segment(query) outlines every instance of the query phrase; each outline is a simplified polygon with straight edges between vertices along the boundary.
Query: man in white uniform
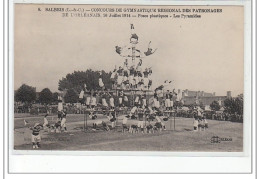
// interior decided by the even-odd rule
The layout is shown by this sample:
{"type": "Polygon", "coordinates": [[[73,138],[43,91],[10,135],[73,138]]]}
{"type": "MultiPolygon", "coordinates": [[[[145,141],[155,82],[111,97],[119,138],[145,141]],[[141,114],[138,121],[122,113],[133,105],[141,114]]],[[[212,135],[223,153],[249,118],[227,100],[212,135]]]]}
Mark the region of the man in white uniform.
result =
{"type": "Polygon", "coordinates": [[[99,72],[99,84],[100,88],[104,89],[104,84],[102,78],[102,72],[99,72]]]}

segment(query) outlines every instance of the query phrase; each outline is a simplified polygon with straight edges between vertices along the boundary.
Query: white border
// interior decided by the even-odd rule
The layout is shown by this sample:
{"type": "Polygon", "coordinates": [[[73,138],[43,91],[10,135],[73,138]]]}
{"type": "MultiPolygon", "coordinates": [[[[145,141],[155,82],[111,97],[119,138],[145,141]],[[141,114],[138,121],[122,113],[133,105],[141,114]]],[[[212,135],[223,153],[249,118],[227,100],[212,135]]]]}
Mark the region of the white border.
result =
{"type": "MultiPolygon", "coordinates": [[[[89,1],[78,0],[73,2],[73,4],[128,4],[151,5],[243,5],[245,13],[245,55],[244,75],[245,79],[244,84],[245,89],[244,96],[244,115],[246,116],[244,121],[244,152],[209,152],[205,153],[201,152],[96,152],[74,151],[13,151],[13,132],[9,132],[9,152],[10,172],[14,173],[43,172],[71,172],[75,173],[90,172],[92,173],[109,172],[174,172],[180,173],[223,172],[242,173],[251,171],[251,96],[251,12],[251,1],[245,1],[172,1],[126,1],[122,2],[116,1],[99,1],[98,3],[94,1],[89,1]],[[59,163],[70,163],[72,158],[80,163],[84,160],[91,161],[90,164],[86,164],[75,167],[69,168],[59,163]],[[124,161],[134,164],[127,168],[116,161],[120,161],[124,163],[124,161]],[[118,167],[111,166],[111,159],[118,167]],[[41,154],[46,154],[43,159],[39,159],[41,154]],[[202,167],[196,162],[207,164],[202,167]],[[146,167],[140,161],[146,161],[146,167]],[[158,168],[157,162],[163,167],[158,168]],[[88,171],[86,171],[86,165],[88,166],[88,171]],[[197,157],[199,156],[209,156],[207,157],[197,157]],[[15,154],[24,154],[22,155],[13,155],[15,154]],[[50,160],[53,162],[48,162],[50,160]]],[[[13,71],[13,2],[18,3],[34,3],[57,4],[71,4],[72,2],[68,0],[33,0],[15,0],[9,2],[9,76],[10,81],[9,86],[9,99],[13,99],[13,71]]],[[[9,100],[9,120],[13,119],[13,100],[9,100]]],[[[13,131],[13,122],[9,122],[9,131],[13,131]]]]}

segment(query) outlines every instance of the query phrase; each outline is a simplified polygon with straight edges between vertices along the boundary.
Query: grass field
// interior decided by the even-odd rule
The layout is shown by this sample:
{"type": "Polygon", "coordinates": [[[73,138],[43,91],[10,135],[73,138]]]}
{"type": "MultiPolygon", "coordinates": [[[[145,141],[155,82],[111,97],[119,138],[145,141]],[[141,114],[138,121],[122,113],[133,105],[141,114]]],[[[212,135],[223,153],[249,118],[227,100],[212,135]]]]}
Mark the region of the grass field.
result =
{"type": "MultiPolygon", "coordinates": [[[[174,123],[173,119],[165,122],[167,131],[145,134],[139,133],[135,134],[125,133],[121,133],[121,125],[122,121],[119,116],[118,126],[115,130],[105,131],[100,130],[96,131],[89,130],[86,132],[82,131],[83,123],[83,115],[78,114],[76,115],[67,115],[67,123],[68,133],[49,133],[45,131],[41,132],[42,139],[41,148],[36,150],[63,150],[106,151],[180,151],[193,152],[197,151],[214,152],[239,152],[243,151],[243,124],[226,121],[222,121],[208,120],[209,126],[209,130],[194,132],[193,129],[193,119],[187,118],[176,118],[175,123],[176,129],[174,130],[174,123]],[[222,141],[219,143],[211,143],[211,138],[215,136],[232,139],[232,141],[222,141]]],[[[14,119],[14,149],[19,150],[32,150],[31,141],[31,132],[28,127],[24,127],[23,117],[19,117],[14,119]]],[[[28,121],[30,126],[37,122],[43,123],[43,116],[37,117],[25,117],[26,121],[28,121]]],[[[56,117],[48,117],[50,123],[53,123],[56,117]]],[[[92,126],[93,120],[89,120],[87,125],[92,126]]],[[[135,120],[129,120],[130,124],[138,122],[135,120]]],[[[103,116],[98,116],[98,120],[102,120],[103,116]]]]}

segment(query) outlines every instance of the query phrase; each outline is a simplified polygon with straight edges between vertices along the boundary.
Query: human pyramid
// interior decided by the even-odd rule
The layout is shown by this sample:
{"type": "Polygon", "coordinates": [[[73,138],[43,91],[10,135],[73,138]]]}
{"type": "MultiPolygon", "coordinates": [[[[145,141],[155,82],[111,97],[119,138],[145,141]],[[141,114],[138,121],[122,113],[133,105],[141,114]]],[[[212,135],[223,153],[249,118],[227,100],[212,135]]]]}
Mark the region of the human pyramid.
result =
{"type": "MultiPolygon", "coordinates": [[[[157,131],[166,130],[165,123],[164,125],[163,121],[168,121],[170,114],[174,112],[173,107],[173,101],[175,93],[173,89],[171,92],[167,90],[164,100],[163,90],[171,81],[166,80],[163,85],[159,86],[154,90],[154,94],[150,93],[151,98],[153,98],[153,102],[149,104],[149,95],[147,99],[147,97],[145,89],[150,89],[150,85],[152,84],[152,80],[147,77],[152,75],[151,68],[146,68],[143,73],[137,70],[133,70],[139,82],[138,84],[132,83],[132,79],[136,79],[134,75],[130,75],[132,67],[131,65],[129,72],[127,67],[125,71],[119,66],[119,74],[117,70],[114,70],[110,78],[113,79],[113,84],[118,91],[118,95],[114,95],[114,92],[108,91],[103,82],[101,72],[99,78],[99,83],[100,91],[88,91],[86,85],[84,85],[84,91],[81,96],[86,94],[86,102],[87,110],[89,113],[89,118],[93,120],[97,119],[97,113],[101,111],[97,108],[97,96],[101,98],[101,105],[102,113],[107,116],[105,120],[98,121],[93,123],[93,130],[102,129],[107,131],[115,128],[118,118],[116,114],[117,112],[122,111],[126,113],[126,115],[123,115],[122,124],[122,131],[124,132],[128,131],[131,133],[138,133],[136,132],[148,133],[157,131]],[[129,89],[135,89],[134,99],[132,105],[129,104],[129,92],[128,95],[123,91],[129,91],[129,89]],[[136,124],[128,125],[128,119],[137,119],[136,124]],[[117,106],[115,106],[115,98],[119,99],[118,100],[117,106]],[[150,122],[156,120],[154,125],[150,122]],[[120,76],[120,73],[125,74],[125,76],[120,76]],[[165,104],[161,106],[160,103],[165,104]],[[145,83],[141,82],[145,81],[145,83]]],[[[139,62],[137,67],[141,70],[141,63],[139,62]]],[[[126,61],[124,62],[126,68],[127,66],[126,61]]]]}
{"type": "Polygon", "coordinates": [[[117,114],[121,111],[126,114],[123,118],[122,124],[123,132],[127,130],[132,133],[141,131],[141,132],[167,129],[162,121],[167,121],[172,113],[174,112],[173,107],[173,101],[176,94],[173,90],[167,90],[164,97],[164,88],[172,82],[167,80],[161,85],[154,90],[154,95],[152,92],[152,68],[150,67],[143,69],[143,62],[142,58],[153,54],[156,50],[153,50],[150,46],[151,42],[149,43],[148,50],[142,54],[140,50],[136,49],[136,45],[138,42],[138,37],[134,32],[130,38],[131,47],[125,48],[116,46],[116,51],[120,56],[124,58],[124,63],[119,68],[115,67],[111,74],[112,87],[112,91],[105,86],[102,77],[102,73],[100,72],[98,81],[99,87],[99,91],[87,90],[86,84],[80,95],[80,98],[86,97],[86,106],[89,113],[89,118],[93,120],[97,118],[97,113],[101,111],[104,115],[107,115],[107,120],[98,121],[93,123],[93,129],[95,130],[99,127],[105,130],[109,130],[115,127],[118,120],[117,114]],[[129,126],[128,127],[127,122],[129,118],[133,119],[137,119],[137,123],[129,126]],[[156,119],[157,121],[153,127],[150,122],[156,119]],[[154,98],[151,104],[150,98],[154,98]],[[98,104],[97,97],[100,99],[98,104]],[[117,102],[115,107],[115,101],[117,102]],[[101,110],[100,109],[100,105],[101,103],[101,110]]]}

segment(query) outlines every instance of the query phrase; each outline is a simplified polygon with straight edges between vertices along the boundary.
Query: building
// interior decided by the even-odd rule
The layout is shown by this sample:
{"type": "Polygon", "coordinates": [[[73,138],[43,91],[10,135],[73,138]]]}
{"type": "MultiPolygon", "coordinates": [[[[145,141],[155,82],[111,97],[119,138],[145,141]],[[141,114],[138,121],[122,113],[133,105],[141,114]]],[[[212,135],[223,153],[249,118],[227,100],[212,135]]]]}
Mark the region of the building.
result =
{"type": "Polygon", "coordinates": [[[225,105],[224,104],[224,100],[230,97],[231,97],[231,91],[227,91],[227,95],[225,96],[216,96],[216,92],[210,93],[202,91],[191,91],[187,89],[182,91],[182,101],[184,105],[204,104],[202,105],[207,106],[209,106],[213,101],[217,101],[220,105],[221,106],[225,105]]]}

